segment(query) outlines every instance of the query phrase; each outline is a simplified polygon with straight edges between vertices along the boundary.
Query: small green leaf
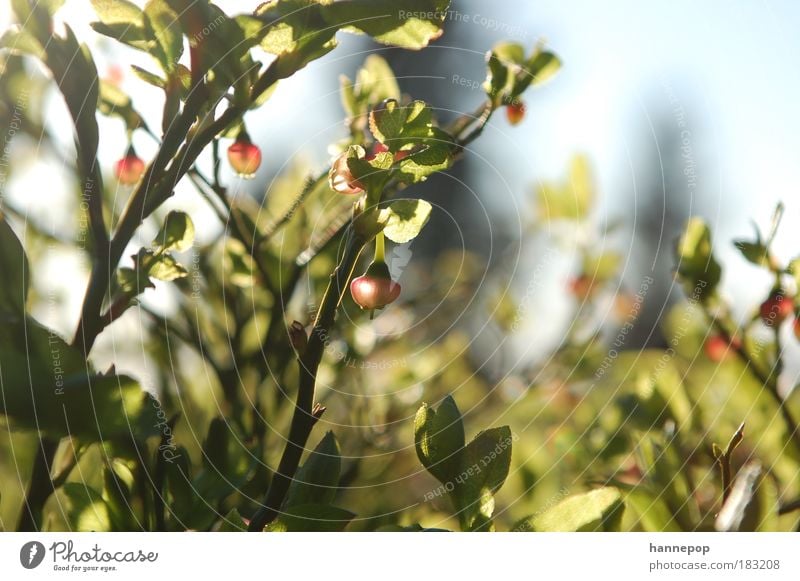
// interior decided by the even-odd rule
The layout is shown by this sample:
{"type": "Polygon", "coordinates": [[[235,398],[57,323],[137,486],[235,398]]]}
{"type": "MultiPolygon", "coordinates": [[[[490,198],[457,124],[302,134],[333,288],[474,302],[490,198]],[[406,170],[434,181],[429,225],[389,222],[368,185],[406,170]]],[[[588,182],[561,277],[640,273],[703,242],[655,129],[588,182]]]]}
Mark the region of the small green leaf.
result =
{"type": "Polygon", "coordinates": [[[328,431],[297,473],[292,481],[285,503],[287,507],[310,504],[330,504],[334,499],[339,481],[341,466],[341,459],[338,445],[333,432],[328,431]]]}
{"type": "Polygon", "coordinates": [[[545,512],[525,519],[514,526],[514,530],[526,531],[555,532],[580,532],[619,531],[622,516],[625,506],[620,493],[616,488],[606,487],[581,494],[570,496],[545,512]]]}
{"type": "Polygon", "coordinates": [[[590,212],[595,198],[593,179],[590,164],[585,156],[577,155],[572,159],[568,178],[564,184],[544,183],[539,187],[538,212],[541,219],[548,222],[556,220],[569,220],[578,221],[586,218],[590,212]]]}
{"type": "Polygon", "coordinates": [[[30,279],[29,263],[21,243],[2,214],[0,214],[0,281],[0,314],[24,315],[30,279]]]}
{"type": "Polygon", "coordinates": [[[99,111],[106,116],[115,116],[121,118],[125,124],[128,131],[133,131],[145,125],[144,121],[141,115],[133,108],[132,101],[128,95],[116,86],[108,82],[100,80],[99,111]]]}
{"type": "Polygon", "coordinates": [[[144,13],[138,6],[126,0],[92,0],[92,5],[96,13],[103,23],[108,24],[126,24],[134,26],[144,26],[144,13]]]}
{"type": "Polygon", "coordinates": [[[217,530],[219,532],[247,532],[247,525],[239,512],[236,508],[232,508],[226,515],[217,530]]]}
{"type": "Polygon", "coordinates": [[[283,510],[277,519],[266,528],[266,532],[339,532],[344,530],[355,515],[348,511],[337,507],[321,504],[307,504],[288,507],[283,510]]]}
{"type": "Polygon", "coordinates": [[[131,68],[138,77],[149,84],[162,89],[166,88],[166,80],[155,74],[143,68],[136,65],[131,65],[131,68]]]}
{"type": "Polygon", "coordinates": [[[416,415],[414,428],[415,446],[418,458],[425,468],[441,482],[454,484],[461,468],[461,452],[465,445],[465,435],[461,414],[454,399],[449,394],[435,411],[426,404],[421,405],[416,415]]]}
{"type": "Polygon", "coordinates": [[[125,0],[91,0],[100,21],[91,23],[92,28],[97,32],[140,50],[150,51],[155,45],[155,41],[151,39],[146,30],[144,12],[136,5],[125,0]]]}
{"type": "Polygon", "coordinates": [[[4,32],[0,38],[0,49],[8,49],[17,54],[26,54],[41,59],[45,58],[45,52],[41,45],[34,35],[24,28],[16,27],[11,27],[4,32]]]}
{"type": "Polygon", "coordinates": [[[453,495],[462,525],[467,530],[481,530],[490,527],[490,518],[494,510],[494,495],[504,483],[509,473],[513,440],[511,429],[507,426],[481,431],[465,448],[462,457],[462,482],[455,488],[453,495]]]}
{"type": "Polygon", "coordinates": [[[156,40],[155,55],[165,72],[170,73],[175,69],[183,52],[183,33],[177,15],[165,0],[149,0],[144,9],[146,28],[150,36],[156,40]]]}
{"type": "Polygon", "coordinates": [[[412,240],[419,234],[430,218],[432,207],[428,202],[416,199],[404,199],[392,202],[388,207],[382,211],[387,213],[388,217],[384,231],[387,238],[396,243],[403,244],[412,240]]]}
{"type": "Polygon", "coordinates": [[[329,24],[365,33],[373,37],[377,42],[414,50],[422,49],[442,34],[442,26],[447,13],[448,1],[434,0],[406,0],[402,3],[392,0],[344,0],[323,5],[323,14],[329,24]]]}
{"type": "Polygon", "coordinates": [[[66,511],[67,520],[71,531],[76,532],[108,532],[114,530],[112,523],[112,513],[100,493],[83,483],[70,482],[63,485],[60,492],[64,497],[62,510],[66,511]]]}
{"type": "Polygon", "coordinates": [[[175,260],[175,258],[168,254],[164,254],[156,257],[149,263],[147,273],[152,278],[162,281],[173,281],[188,276],[187,270],[175,260]]]}
{"type": "Polygon", "coordinates": [[[686,291],[692,295],[696,294],[701,298],[706,298],[712,294],[721,278],[721,268],[713,256],[711,233],[708,225],[701,219],[696,217],[689,220],[683,235],[679,239],[676,249],[677,269],[678,273],[683,279],[687,287],[686,291]]]}
{"type": "Polygon", "coordinates": [[[750,242],[742,240],[734,241],[734,245],[749,262],[758,266],[769,267],[770,263],[769,249],[764,244],[759,241],[755,242],[750,242]]]}
{"type": "Polygon", "coordinates": [[[191,247],[194,240],[195,230],[194,225],[189,215],[184,212],[178,211],[170,211],[166,217],[164,223],[153,241],[153,245],[161,252],[175,251],[180,252],[187,250],[191,247]]]}

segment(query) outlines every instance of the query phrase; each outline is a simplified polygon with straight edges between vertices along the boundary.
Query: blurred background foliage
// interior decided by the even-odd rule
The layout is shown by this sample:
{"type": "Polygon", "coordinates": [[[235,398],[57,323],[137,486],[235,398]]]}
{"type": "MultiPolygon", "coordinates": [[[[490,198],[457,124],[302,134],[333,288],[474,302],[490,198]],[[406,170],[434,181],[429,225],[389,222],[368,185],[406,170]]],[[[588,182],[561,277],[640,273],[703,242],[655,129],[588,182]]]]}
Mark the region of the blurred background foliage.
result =
{"type": "MultiPolygon", "coordinates": [[[[347,531],[413,526],[457,530],[460,525],[449,503],[415,454],[414,416],[423,401],[436,406],[450,394],[462,412],[468,440],[481,429],[508,425],[513,438],[510,471],[495,497],[494,522],[498,531],[559,527],[536,519],[572,495],[617,489],[625,511],[618,510],[617,497],[601,498],[603,527],[627,530],[796,530],[799,516],[800,454],[781,411],[800,418],[789,323],[776,336],[753,316],[773,280],[770,268],[738,256],[726,239],[715,236],[713,250],[725,258],[719,302],[696,299],[676,282],[674,246],[688,219],[707,198],[693,188],[674,102],[664,98],[666,112],[654,123],[656,160],[639,160],[633,203],[600,188],[596,156],[578,153],[533,176],[525,166],[545,144],[529,147],[563,90],[554,82],[529,98],[527,121],[518,130],[526,141],[515,142],[505,121],[496,117],[487,128],[487,143],[469,151],[460,165],[413,188],[415,194],[435,205],[431,223],[415,241],[387,249],[392,275],[403,284],[403,297],[372,320],[347,298],[320,368],[316,398],[328,409],[311,436],[310,446],[327,445],[329,458],[340,454],[339,478],[330,484],[331,504],[355,515],[347,531]],[[728,519],[719,518],[725,492],[720,455],[744,423],[744,437],[726,458],[734,481],[728,519]],[[723,311],[729,324],[723,356],[712,356],[704,346],[721,332],[713,317],[723,311]],[[780,364],[774,389],[784,403],[780,406],[752,367],[773,370],[780,364]],[[766,272],[767,287],[741,293],[750,267],[766,272]],[[745,358],[732,339],[745,340],[745,358]],[[722,298],[735,295],[732,308],[722,298]]],[[[135,238],[143,244],[154,238],[169,209],[184,209],[196,224],[195,245],[176,255],[189,275],[170,283],[160,282],[102,335],[92,355],[93,367],[128,374],[154,395],[172,425],[179,461],[164,476],[170,509],[164,528],[228,529],[256,510],[271,466],[277,466],[291,416],[297,369],[281,363],[291,354],[283,323],[310,320],[340,250],[336,238],[305,264],[310,252],[339,228],[350,202],[331,195],[325,182],[309,189],[301,207],[292,207],[310,175],[318,175],[329,144],[345,139],[338,74],[354,77],[366,53],[379,53],[396,73],[401,92],[431,103],[443,123],[474,109],[482,97],[451,78],[433,83],[430,78],[470,67],[462,78],[480,84],[485,76],[484,52],[492,44],[488,26],[464,25],[482,13],[476,2],[455,3],[444,37],[422,56],[358,37],[288,81],[248,123],[267,160],[256,179],[244,183],[223,169],[238,220],[267,233],[287,211],[293,216],[264,249],[263,259],[279,281],[297,284],[291,295],[266,289],[246,248],[190,185],[184,184],[135,238]]],[[[74,329],[87,270],[80,184],[75,172],[71,133],[47,76],[27,58],[2,52],[0,124],[13,160],[3,177],[3,207],[33,266],[28,311],[65,337],[74,329]]],[[[66,466],[65,485],[47,502],[47,529],[142,529],[146,510],[135,490],[144,482],[134,450],[113,444],[84,444],[77,438],[63,442],[56,460],[56,474],[66,466]]],[[[35,433],[0,428],[0,527],[15,529],[37,441],[35,433]]],[[[119,111],[127,111],[123,93],[130,93],[145,123],[160,126],[147,102],[152,93],[125,65],[140,57],[95,37],[97,66],[119,111]]],[[[101,118],[101,159],[107,168],[125,149],[124,121],[101,118]]],[[[108,208],[120,210],[129,192],[109,179],[104,196],[108,208]]],[[[143,156],[154,151],[139,131],[134,139],[143,156]]],[[[789,271],[779,273],[793,297],[797,287],[789,271]]],[[[495,18],[510,23],[515,15],[502,6],[495,18]]],[[[784,227],[791,239],[795,217],[786,215],[784,227]]]]}

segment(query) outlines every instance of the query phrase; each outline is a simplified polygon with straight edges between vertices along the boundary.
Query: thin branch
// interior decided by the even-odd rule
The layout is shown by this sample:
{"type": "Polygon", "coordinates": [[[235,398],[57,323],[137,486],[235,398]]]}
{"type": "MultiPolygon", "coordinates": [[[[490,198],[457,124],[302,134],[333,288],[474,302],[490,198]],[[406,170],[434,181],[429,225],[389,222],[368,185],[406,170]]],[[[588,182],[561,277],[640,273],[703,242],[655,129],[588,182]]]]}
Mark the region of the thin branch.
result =
{"type": "Polygon", "coordinates": [[[330,281],[324,295],[305,351],[299,359],[300,376],[296,403],[287,441],[278,469],[274,475],[263,505],[253,517],[249,526],[249,531],[261,531],[270,522],[276,518],[297,469],[311,431],[318,420],[320,413],[315,413],[314,402],[316,378],[326,343],[329,339],[337,309],[346,291],[358,258],[367,241],[352,234],[347,242],[343,257],[331,275],[330,281]]]}

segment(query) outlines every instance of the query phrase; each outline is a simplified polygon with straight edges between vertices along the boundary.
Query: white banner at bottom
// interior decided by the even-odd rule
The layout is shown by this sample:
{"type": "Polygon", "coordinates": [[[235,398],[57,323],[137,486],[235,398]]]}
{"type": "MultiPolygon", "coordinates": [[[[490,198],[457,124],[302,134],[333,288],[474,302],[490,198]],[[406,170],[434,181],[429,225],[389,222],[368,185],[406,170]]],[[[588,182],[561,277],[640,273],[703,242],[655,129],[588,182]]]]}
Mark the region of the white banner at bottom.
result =
{"type": "Polygon", "coordinates": [[[4,580],[51,579],[165,580],[189,573],[203,573],[203,579],[313,579],[359,581],[444,578],[487,579],[523,579],[570,578],[629,580],[657,579],[764,580],[800,579],[800,535],[789,533],[691,533],[687,534],[611,533],[370,533],[0,533],[0,578],[4,580]]]}

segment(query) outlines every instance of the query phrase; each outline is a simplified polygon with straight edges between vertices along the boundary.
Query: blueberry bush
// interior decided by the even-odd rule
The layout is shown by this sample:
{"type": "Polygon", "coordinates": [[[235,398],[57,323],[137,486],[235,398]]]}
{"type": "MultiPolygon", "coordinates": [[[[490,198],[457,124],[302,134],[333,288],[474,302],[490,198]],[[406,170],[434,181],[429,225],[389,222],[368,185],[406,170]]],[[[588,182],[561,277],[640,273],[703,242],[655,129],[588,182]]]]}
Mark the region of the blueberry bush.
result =
{"type": "Polygon", "coordinates": [[[274,0],[235,16],[207,0],[93,0],[95,39],[127,49],[124,71],[157,95],[161,115],[154,119],[112,79],[99,75],[92,51],[68,26],[53,26],[62,1],[11,0],[16,23],[0,37],[0,123],[8,136],[57,151],[52,131],[72,131],[75,151],[58,151],[73,181],[76,203],[53,228],[33,220],[3,197],[0,207],[0,525],[4,530],[289,531],[596,531],[795,530],[800,516],[800,400],[780,383],[788,324],[800,338],[796,309],[800,259],[787,261],[770,250],[784,212],[780,207],[768,231],[735,243],[746,260],[774,277],[773,289],[747,321],[736,320],[726,299],[709,225],[693,218],[675,245],[675,273],[686,299],[666,313],[659,329],[665,348],[631,349],[627,342],[652,279],[626,291],[619,279],[623,256],[598,242],[606,235],[592,212],[598,198],[588,160],[576,155],[563,182],[540,184],[524,237],[568,246],[564,224],[582,228],[581,265],[568,288],[575,311],[558,347],[535,362],[521,362],[502,378],[491,376],[470,355],[469,326],[458,321],[464,309],[489,312],[488,324],[503,336],[517,332],[526,301],[506,289],[468,252],[412,257],[402,287],[387,255],[423,234],[435,207],[418,192],[429,177],[451,171],[501,111],[510,126],[533,114],[524,104],[561,69],[560,59],[543,44],[500,43],[487,52],[483,91],[471,112],[448,116],[447,103],[430,104],[407,95],[380,50],[366,56],[353,78],[341,77],[342,130],[324,167],[287,165],[260,195],[243,195],[236,186],[270,162],[276,148],[251,121],[255,112],[271,106],[281,83],[332,52],[345,34],[369,35],[377,45],[421,52],[444,33],[448,0],[274,0]],[[83,292],[68,337],[39,322],[42,313],[73,308],[41,293],[53,247],[79,255],[88,273],[70,273],[83,292]],[[116,337],[110,363],[102,341],[125,321],[136,321],[143,337],[137,350],[143,374],[117,372],[126,356],[126,337],[116,337]],[[222,233],[207,240],[188,211],[172,204],[176,189],[188,186],[212,214],[222,233]],[[103,166],[100,150],[122,136],[127,144],[115,165],[103,166]],[[59,100],[71,126],[51,120],[46,98],[59,100]],[[168,309],[154,307],[153,294],[168,296],[168,309]]]}

